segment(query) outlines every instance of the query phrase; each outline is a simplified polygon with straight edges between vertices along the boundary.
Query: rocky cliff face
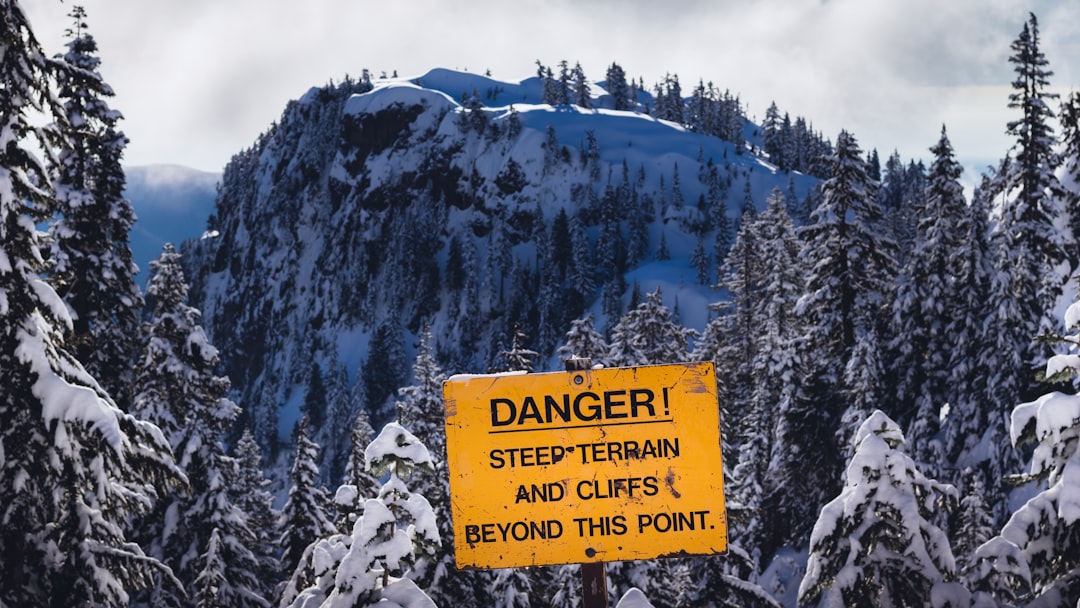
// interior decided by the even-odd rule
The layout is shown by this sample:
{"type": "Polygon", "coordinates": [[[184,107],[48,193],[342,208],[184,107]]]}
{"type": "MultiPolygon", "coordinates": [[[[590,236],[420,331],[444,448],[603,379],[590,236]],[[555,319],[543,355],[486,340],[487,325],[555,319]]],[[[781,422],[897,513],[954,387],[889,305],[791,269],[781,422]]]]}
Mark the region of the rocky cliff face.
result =
{"type": "Polygon", "coordinates": [[[504,82],[438,69],[414,81],[348,82],[314,89],[287,107],[281,118],[252,147],[236,155],[225,170],[216,206],[216,235],[189,244],[185,250],[193,304],[201,309],[212,340],[219,349],[246,420],[267,445],[288,437],[302,411],[311,417],[330,469],[339,469],[351,421],[360,407],[370,410],[376,422],[391,416],[395,389],[408,383],[415,337],[424,323],[430,325],[445,372],[489,372],[519,327],[548,364],[571,320],[592,311],[600,328],[615,322],[631,300],[635,282],[665,284],[665,298],[677,298],[686,325],[703,324],[717,260],[731,240],[743,205],[762,206],[769,191],[777,187],[797,201],[806,196],[815,180],[804,175],[782,173],[756,155],[756,128],[746,122],[746,143],[733,144],[639,112],[604,110],[605,95],[594,96],[594,109],[540,104],[540,81],[504,82]],[[691,257],[700,244],[708,256],[703,283],[691,257]]]}

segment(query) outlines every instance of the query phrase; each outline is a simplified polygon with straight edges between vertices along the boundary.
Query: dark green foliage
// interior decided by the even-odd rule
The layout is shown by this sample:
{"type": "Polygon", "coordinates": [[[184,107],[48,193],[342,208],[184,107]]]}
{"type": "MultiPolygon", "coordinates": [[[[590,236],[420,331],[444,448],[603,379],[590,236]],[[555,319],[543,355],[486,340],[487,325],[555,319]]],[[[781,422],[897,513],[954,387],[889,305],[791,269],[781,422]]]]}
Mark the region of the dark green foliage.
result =
{"type": "Polygon", "coordinates": [[[518,163],[511,157],[504,168],[495,178],[495,184],[503,194],[509,196],[522,191],[528,183],[519,163],[518,163]]]}
{"type": "Polygon", "coordinates": [[[132,409],[160,426],[187,478],[189,487],[161,495],[151,515],[139,521],[137,528],[154,555],[167,563],[184,586],[181,590],[162,583],[138,600],[155,606],[189,606],[194,604],[220,606],[267,606],[264,564],[252,550],[259,540],[248,524],[247,513],[237,507],[230,493],[238,475],[237,461],[225,454],[222,440],[240,409],[225,396],[230,381],[213,373],[219,361],[218,351],[209,343],[199,322],[200,312],[187,304],[187,288],[177,252],[168,244],[159,258],[150,264],[155,273],[148,286],[148,295],[154,304],[145,350],[136,369],[137,390],[132,409]],[[199,592],[185,595],[185,589],[199,592]]]}
{"type": "Polygon", "coordinates": [[[405,373],[406,362],[400,329],[394,319],[388,319],[379,325],[371,339],[367,358],[361,370],[361,378],[365,384],[368,408],[374,419],[389,419],[391,410],[388,402],[406,378],[405,373]]]}
{"type": "Polygon", "coordinates": [[[75,354],[122,408],[127,409],[131,400],[132,366],[137,348],[139,317],[143,301],[134,277],[137,271],[129,245],[129,233],[135,219],[131,203],[122,197],[126,179],[120,162],[128,139],[116,127],[121,114],[109,108],[105,100],[113,94],[98,72],[97,43],[85,28],[85,11],[77,5],[70,14],[76,23],[69,33],[68,51],[62,58],[71,68],[59,72],[59,95],[67,116],[66,144],[51,170],[57,191],[58,219],[50,228],[53,273],[50,280],[73,313],[73,331],[69,340],[75,354]]]}
{"type": "Polygon", "coordinates": [[[336,528],[327,516],[330,502],[325,489],[318,484],[319,471],[317,463],[319,447],[308,438],[308,422],[306,418],[299,423],[296,438],[296,451],[291,470],[289,495],[281,514],[281,535],[277,542],[282,552],[280,570],[285,573],[292,573],[300,562],[306,548],[317,540],[333,533],[336,528]]]}
{"type": "MultiPolygon", "coordinates": [[[[44,279],[43,242],[36,228],[58,205],[41,154],[54,164],[64,143],[62,133],[71,129],[66,112],[51,92],[51,82],[77,69],[61,60],[47,60],[18,2],[0,2],[0,153],[0,386],[0,515],[0,601],[9,606],[123,606],[131,593],[153,586],[158,575],[175,583],[167,568],[129,540],[125,530],[130,519],[145,513],[152,496],[181,480],[167,445],[155,427],[122,411],[64,343],[64,335],[72,329],[67,309],[44,279]],[[51,125],[33,127],[28,117],[33,114],[37,123],[43,115],[51,125]]],[[[71,15],[79,22],[84,13],[79,8],[71,15]]]]}

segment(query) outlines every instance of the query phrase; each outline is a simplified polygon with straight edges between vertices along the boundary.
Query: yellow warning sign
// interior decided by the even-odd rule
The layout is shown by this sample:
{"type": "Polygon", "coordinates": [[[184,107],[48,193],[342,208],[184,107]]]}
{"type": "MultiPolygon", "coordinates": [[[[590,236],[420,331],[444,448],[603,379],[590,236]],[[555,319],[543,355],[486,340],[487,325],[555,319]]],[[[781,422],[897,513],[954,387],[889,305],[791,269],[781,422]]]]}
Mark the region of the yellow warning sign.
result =
{"type": "Polygon", "coordinates": [[[726,551],[727,537],[715,368],[711,362],[536,374],[507,374],[453,377],[444,384],[445,416],[456,561],[459,568],[498,568],[643,559],[668,556],[717,554],[726,551]]]}

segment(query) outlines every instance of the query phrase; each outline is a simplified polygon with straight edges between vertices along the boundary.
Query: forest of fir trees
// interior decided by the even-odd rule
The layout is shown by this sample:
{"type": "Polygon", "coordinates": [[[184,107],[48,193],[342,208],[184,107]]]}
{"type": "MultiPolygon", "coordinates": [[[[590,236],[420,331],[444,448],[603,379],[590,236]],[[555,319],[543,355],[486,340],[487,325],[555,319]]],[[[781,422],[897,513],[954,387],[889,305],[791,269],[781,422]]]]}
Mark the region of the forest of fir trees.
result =
{"type": "MultiPolygon", "coordinates": [[[[1056,104],[1034,14],[1011,46],[1015,146],[966,201],[952,147],[943,127],[928,170],[890,157],[883,171],[846,131],[817,166],[825,178],[805,218],[783,192],[774,191],[761,212],[746,208],[715,279],[728,293],[702,334],[683,327],[658,291],[636,295],[603,331],[587,315],[572,322],[557,352],[614,367],[709,359],[717,363],[731,526],[731,548],[726,556],[608,564],[612,595],[636,586],[657,606],[770,606],[789,593],[760,577],[793,549],[809,556],[798,589],[799,605],[1070,606],[1080,595],[1080,500],[1075,482],[1080,410],[1073,377],[1080,364],[1059,346],[1076,345],[1080,306],[1071,306],[1062,321],[1051,317],[1079,260],[1080,94],[1056,104]],[[1015,484],[1028,484],[1027,501],[1013,511],[1008,498],[1015,484]]],[[[396,417],[376,434],[364,412],[355,420],[344,477],[331,494],[319,479],[319,447],[309,439],[306,418],[297,427],[287,500],[279,511],[267,489],[260,447],[247,432],[227,450],[225,440],[240,411],[188,295],[179,253],[169,245],[152,265],[145,299],[135,282],[128,237],[135,216],[123,195],[123,137],[81,8],[73,7],[66,53],[50,58],[35,39],[17,0],[0,0],[3,147],[0,151],[0,426],[0,606],[323,606],[414,605],[426,596],[441,606],[580,606],[577,566],[463,572],[454,568],[441,388],[444,378],[429,332],[422,331],[409,385],[395,391],[396,417]]],[[[496,369],[531,371],[540,355],[520,331],[495,363],[496,369]]],[[[655,99],[668,119],[685,123],[693,109],[670,77],[655,99]]],[[[769,138],[787,129],[772,111],[766,125],[766,153],[795,167],[799,156],[769,138]]]]}

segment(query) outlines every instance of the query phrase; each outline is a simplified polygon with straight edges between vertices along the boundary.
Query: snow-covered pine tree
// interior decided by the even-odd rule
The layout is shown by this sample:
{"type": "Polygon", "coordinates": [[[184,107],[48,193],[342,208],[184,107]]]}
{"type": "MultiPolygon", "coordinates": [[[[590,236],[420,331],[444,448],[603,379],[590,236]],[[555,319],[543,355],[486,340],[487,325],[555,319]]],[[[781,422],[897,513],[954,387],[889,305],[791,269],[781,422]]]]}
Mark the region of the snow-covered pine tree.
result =
{"type": "Polygon", "coordinates": [[[982,471],[968,467],[963,472],[964,490],[959,505],[951,537],[958,573],[962,576],[967,577],[975,555],[976,549],[994,536],[994,521],[988,504],[985,484],[982,471]]]}
{"type": "MultiPolygon", "coordinates": [[[[1029,470],[1017,481],[1032,482],[1043,488],[1012,515],[997,537],[978,548],[975,556],[979,563],[974,585],[978,590],[997,591],[1005,601],[1018,600],[1026,606],[1070,606],[1080,595],[1080,482],[1080,450],[1080,395],[1052,391],[1031,402],[1019,404],[1013,411],[1010,431],[1013,444],[1034,443],[1029,470]]],[[[1080,336],[1080,302],[1074,302],[1065,313],[1066,335],[1056,340],[1069,346],[1069,353],[1052,356],[1046,363],[1045,374],[1048,380],[1070,379],[1073,386],[1080,367],[1080,355],[1076,354],[1080,336]]]]}
{"type": "Polygon", "coordinates": [[[841,447],[851,440],[822,441],[834,434],[848,405],[845,371],[858,343],[875,335],[865,329],[879,322],[887,312],[888,285],[892,278],[892,241],[880,233],[881,209],[874,195],[877,188],[868,175],[861,150],[852,135],[842,130],[830,162],[831,178],[822,185],[822,200],[811,215],[811,222],[799,232],[805,243],[802,257],[810,268],[806,278],[806,292],[795,305],[804,327],[800,340],[800,357],[804,365],[797,378],[791,402],[781,410],[770,487],[785,488],[784,492],[772,494],[769,510],[779,516],[772,531],[786,544],[804,546],[814,514],[838,488],[832,484],[840,478],[842,469],[841,447]]]}
{"type": "Polygon", "coordinates": [[[696,271],[696,279],[699,284],[704,285],[710,283],[711,277],[711,260],[706,251],[703,238],[699,238],[690,258],[691,267],[696,271]]]}
{"type": "Polygon", "coordinates": [[[540,356],[538,352],[527,347],[526,343],[529,338],[519,327],[515,325],[510,349],[499,352],[500,366],[500,371],[521,371],[532,372],[535,361],[540,356]]]}
{"type": "Polygon", "coordinates": [[[621,66],[613,62],[609,68],[607,69],[604,88],[612,98],[612,109],[620,111],[625,111],[634,109],[635,101],[631,97],[629,84],[627,82],[625,72],[621,66]]]}
{"type": "Polygon", "coordinates": [[[550,598],[550,604],[552,608],[580,608],[583,600],[582,595],[582,583],[580,566],[575,563],[556,566],[547,594],[550,598]]]}
{"type": "MultiPolygon", "coordinates": [[[[1059,96],[1047,90],[1053,73],[1048,67],[1049,63],[1040,47],[1040,35],[1036,16],[1031,12],[1019,35],[1010,45],[1013,54],[1008,58],[1016,75],[1009,98],[1009,109],[1020,109],[1021,117],[1007,123],[1007,132],[1016,138],[1016,157],[1010,173],[1006,175],[1006,187],[1013,200],[1003,211],[1003,220],[1012,233],[1016,246],[1021,246],[1031,258],[1030,262],[1048,270],[1063,260],[1063,252],[1053,224],[1060,211],[1053,199],[1063,191],[1055,173],[1059,160],[1054,151],[1057,141],[1051,122],[1055,118],[1050,102],[1059,96]]],[[[1045,298],[1031,301],[1031,306],[1042,306],[1038,310],[1046,310],[1054,297],[1053,292],[1024,294],[1045,298]]],[[[1056,290],[1061,286],[1050,284],[1050,288],[1056,290]]]]}
{"type": "Polygon", "coordinates": [[[792,344],[793,337],[797,335],[798,319],[792,312],[795,303],[802,292],[803,272],[799,257],[801,246],[783,196],[775,189],[766,202],[766,209],[754,220],[762,263],[761,271],[765,279],[760,285],[760,324],[754,328],[757,349],[755,358],[751,363],[753,384],[742,427],[742,438],[731,435],[729,441],[740,441],[738,462],[731,461],[734,477],[747,480],[746,491],[739,499],[753,518],[746,523],[741,542],[759,567],[767,557],[763,540],[766,530],[772,527],[770,513],[761,507],[770,490],[768,471],[772,458],[778,414],[786,404],[790,404],[797,363],[796,350],[792,344]]]}
{"type": "Polygon", "coordinates": [[[576,63],[572,71],[574,103],[579,107],[587,109],[592,107],[590,86],[582,68],[580,63],[576,63]]]}
{"type": "Polygon", "coordinates": [[[782,125],[780,112],[774,100],[766,110],[764,121],[762,125],[763,132],[763,141],[764,151],[772,163],[782,170],[787,168],[788,166],[784,158],[784,150],[781,129],[782,125]]]}
{"type": "Polygon", "coordinates": [[[882,389],[884,372],[879,340],[875,328],[872,326],[859,329],[860,336],[843,371],[843,397],[847,403],[834,436],[840,447],[841,457],[845,460],[850,459],[856,446],[848,442],[848,438],[853,437],[862,423],[872,412],[881,401],[885,393],[882,389]]]}
{"type": "Polygon", "coordinates": [[[52,93],[50,84],[58,71],[75,69],[46,58],[17,0],[1,0],[0,9],[0,138],[5,143],[0,149],[0,386],[0,554],[0,601],[7,606],[125,606],[134,592],[154,585],[158,574],[175,582],[168,569],[128,539],[124,530],[130,518],[143,514],[153,497],[183,478],[172,459],[168,444],[157,428],[122,411],[65,345],[63,335],[72,330],[72,321],[63,302],[45,281],[41,237],[36,228],[57,205],[40,152],[55,162],[60,131],[67,126],[66,113],[52,93]],[[53,125],[33,127],[29,114],[55,121],[53,125]]]}
{"type": "Polygon", "coordinates": [[[335,524],[340,534],[349,534],[355,522],[363,512],[363,505],[367,498],[376,495],[380,482],[367,472],[364,457],[364,451],[374,437],[374,431],[370,424],[367,412],[361,409],[354,420],[350,437],[350,449],[342,483],[334,497],[334,506],[336,511],[335,524]],[[343,492],[341,488],[351,488],[343,492]]]}
{"type": "Polygon", "coordinates": [[[1061,168],[1061,179],[1063,187],[1062,208],[1066,215],[1071,234],[1071,239],[1066,248],[1067,253],[1066,257],[1075,268],[1080,258],[1080,92],[1072,91],[1062,104],[1059,116],[1062,128],[1062,148],[1060,154],[1061,168]]]}
{"type": "Polygon", "coordinates": [[[391,573],[402,574],[419,559],[432,557],[440,541],[434,512],[422,494],[410,492],[404,480],[418,469],[432,470],[433,459],[423,443],[398,423],[393,422],[386,425],[365,451],[366,469],[371,475],[388,477],[377,496],[366,501],[362,515],[348,535],[334,534],[314,542],[304,553],[304,558],[283,592],[280,606],[336,608],[360,608],[378,605],[387,608],[402,606],[434,607],[430,599],[410,578],[391,579],[391,573]]]}
{"type": "Polygon", "coordinates": [[[232,489],[233,503],[246,515],[249,527],[255,537],[250,547],[259,565],[257,579],[262,585],[262,596],[271,597],[273,588],[280,574],[276,555],[277,525],[279,515],[273,507],[274,497],[267,489],[271,482],[266,476],[262,468],[262,451],[250,429],[245,429],[235,447],[235,457],[237,464],[237,476],[232,489]]]}
{"type": "Polygon", "coordinates": [[[684,362],[688,360],[693,341],[697,334],[696,330],[685,328],[673,321],[671,312],[663,303],[660,287],[646,295],[646,299],[622,317],[613,329],[609,353],[606,360],[613,366],[632,366],[684,362]]]}
{"type": "Polygon", "coordinates": [[[949,325],[959,314],[957,266],[954,261],[967,245],[959,228],[967,211],[960,178],[962,167],[956,162],[945,128],[942,127],[940,140],[930,150],[935,156],[924,201],[916,207],[917,225],[913,248],[899,277],[893,319],[892,367],[899,370],[894,417],[899,424],[909,429],[906,435],[911,455],[924,465],[939,463],[943,448],[934,440],[938,432],[939,409],[943,404],[954,402],[948,390],[952,353],[956,345],[955,336],[949,333],[949,325]]]}
{"type": "Polygon", "coordinates": [[[482,595],[489,574],[480,570],[461,571],[455,566],[449,483],[446,466],[447,458],[442,386],[446,377],[436,359],[430,326],[426,325],[421,329],[416,359],[413,368],[413,384],[398,390],[399,400],[396,405],[402,422],[428,450],[432,458],[431,468],[422,467],[413,472],[412,487],[427,499],[434,513],[442,543],[433,553],[419,560],[411,577],[420,587],[428,590],[431,597],[439,605],[484,605],[488,600],[482,595]]]}
{"type": "Polygon", "coordinates": [[[594,365],[598,364],[602,365],[606,364],[606,357],[610,347],[594,326],[592,312],[583,317],[572,321],[570,328],[565,335],[563,345],[558,348],[557,353],[566,360],[573,357],[590,359],[594,365]]]}
{"type": "Polygon", "coordinates": [[[798,309],[806,316],[814,343],[825,349],[818,360],[842,368],[855,345],[858,326],[876,322],[888,308],[889,283],[895,275],[894,242],[880,231],[882,211],[875,195],[877,184],[871,180],[857,142],[849,132],[841,131],[834,154],[830,159],[832,177],[822,185],[822,202],[813,212],[810,225],[804,227],[801,235],[806,245],[804,256],[812,266],[807,279],[807,295],[800,301],[798,309]]]}
{"type": "Polygon", "coordinates": [[[319,446],[309,439],[308,422],[305,416],[298,424],[296,434],[296,450],[290,473],[290,487],[287,501],[283,507],[280,520],[281,535],[277,542],[282,552],[280,566],[282,572],[290,573],[296,570],[306,549],[317,540],[335,533],[335,528],[327,514],[330,504],[326,491],[318,482],[319,475],[318,458],[319,446]]]}
{"type": "Polygon", "coordinates": [[[493,608],[531,608],[533,590],[526,572],[519,568],[506,568],[495,571],[489,592],[493,608]]]}
{"type": "Polygon", "coordinates": [[[567,106],[571,105],[572,91],[572,87],[571,82],[572,78],[570,68],[567,60],[563,59],[558,63],[559,73],[555,82],[556,102],[554,105],[567,106]]]}
{"type": "Polygon", "coordinates": [[[154,516],[140,524],[154,555],[169,564],[185,588],[176,590],[162,584],[138,602],[156,606],[191,606],[197,601],[207,606],[267,606],[261,566],[251,548],[257,541],[247,522],[247,514],[236,506],[229,495],[238,474],[236,461],[225,454],[222,439],[238,414],[239,407],[226,397],[230,381],[213,373],[219,362],[218,351],[209,343],[200,322],[200,312],[187,304],[187,288],[178,254],[168,243],[157,260],[150,264],[155,273],[146,291],[154,303],[145,354],[137,367],[133,410],[158,423],[166,433],[178,464],[188,476],[189,488],[163,495],[155,507],[154,516]],[[184,590],[197,590],[196,581],[214,586],[185,597],[184,590]]]}
{"type": "Polygon", "coordinates": [[[379,323],[372,337],[367,357],[361,368],[361,377],[366,386],[367,406],[373,418],[378,421],[394,417],[392,410],[392,398],[396,390],[406,381],[407,361],[404,351],[400,326],[395,314],[391,313],[389,317],[379,323]]]}
{"type": "MultiPolygon", "coordinates": [[[[1012,360],[994,370],[990,381],[1003,417],[1012,405],[1038,394],[1034,371],[1050,353],[1046,345],[1034,341],[1035,336],[1056,326],[1050,315],[1067,277],[1063,261],[1063,243],[1055,224],[1060,214],[1055,198],[1062,188],[1054,173],[1057,162],[1053,151],[1056,141],[1049,121],[1054,117],[1047,101],[1057,97],[1046,90],[1052,72],[1047,69],[1047,61],[1040,48],[1037,19],[1032,14],[1011,46],[1013,53],[1010,57],[1016,75],[1008,107],[1021,110],[1022,117],[1008,123],[1008,132],[1016,137],[1016,159],[1004,164],[1000,172],[1002,199],[998,208],[999,217],[993,234],[996,256],[995,295],[999,317],[993,321],[993,331],[998,339],[997,353],[1012,360]]],[[[999,433],[999,444],[1003,453],[1010,453],[1004,433],[999,433]]]]}
{"type": "Polygon", "coordinates": [[[120,162],[128,139],[116,126],[121,114],[109,108],[106,99],[114,94],[98,73],[97,43],[87,30],[85,8],[75,5],[69,15],[74,21],[68,32],[67,52],[60,59],[71,67],[58,72],[59,98],[66,114],[65,144],[51,170],[56,190],[58,219],[50,226],[52,272],[51,281],[72,312],[73,330],[69,343],[75,355],[124,410],[129,409],[133,379],[132,367],[138,348],[139,315],[144,301],[134,276],[137,272],[129,245],[129,233],[135,218],[131,203],[122,196],[126,179],[120,162]]]}
{"type": "Polygon", "coordinates": [[[216,353],[199,348],[206,345],[199,323],[199,311],[187,305],[188,288],[180,263],[180,256],[171,243],[166,243],[158,259],[151,263],[152,275],[148,284],[148,294],[154,298],[153,319],[147,331],[148,337],[135,371],[138,390],[133,401],[133,410],[158,426],[173,447],[179,444],[187,415],[187,393],[191,391],[186,382],[187,366],[193,367],[200,374],[210,373],[206,357],[215,357],[216,353]],[[189,340],[194,336],[198,340],[189,347],[189,340]]]}
{"type": "Polygon", "coordinates": [[[841,493],[823,508],[811,533],[809,562],[799,590],[799,606],[852,606],[881,607],[930,605],[935,586],[946,583],[954,573],[954,560],[946,535],[929,521],[945,500],[957,497],[955,488],[923,476],[902,449],[904,438],[900,428],[880,410],[875,410],[862,425],[855,436],[856,450],[847,468],[845,486],[841,493]]]}
{"type": "MultiPolygon", "coordinates": [[[[753,393],[753,367],[744,363],[754,361],[758,353],[757,331],[764,321],[762,316],[761,284],[769,278],[763,272],[764,261],[758,232],[759,224],[754,213],[748,211],[743,213],[734,243],[719,270],[718,287],[727,290],[727,300],[714,304],[723,311],[711,323],[720,328],[719,350],[715,355],[718,365],[718,374],[722,374],[730,392],[729,408],[737,420],[746,421],[747,404],[753,393]]],[[[741,426],[729,440],[737,446],[747,434],[741,426]]]]}
{"type": "Polygon", "coordinates": [[[574,215],[570,220],[569,226],[571,245],[571,263],[567,275],[568,286],[575,300],[583,304],[593,298],[596,287],[593,256],[588,238],[585,231],[585,227],[579,215],[574,215]]]}
{"type": "Polygon", "coordinates": [[[994,274],[992,250],[989,239],[989,200],[993,190],[989,177],[984,176],[982,184],[974,193],[971,203],[963,212],[954,228],[964,248],[954,261],[955,290],[957,298],[955,316],[950,321],[946,332],[954,342],[948,363],[951,400],[949,414],[944,421],[945,453],[949,461],[971,466],[966,455],[974,451],[983,434],[989,426],[988,421],[995,418],[987,390],[988,357],[994,354],[994,341],[988,321],[994,310],[985,304],[992,299],[991,279],[994,274]]]}
{"type": "Polygon", "coordinates": [[[779,608],[777,601],[757,583],[752,580],[757,571],[751,557],[738,546],[729,544],[727,554],[723,556],[711,556],[692,558],[686,563],[686,574],[676,576],[684,583],[672,591],[677,593],[676,604],[660,603],[660,605],[673,605],[697,608],[779,608]]]}

